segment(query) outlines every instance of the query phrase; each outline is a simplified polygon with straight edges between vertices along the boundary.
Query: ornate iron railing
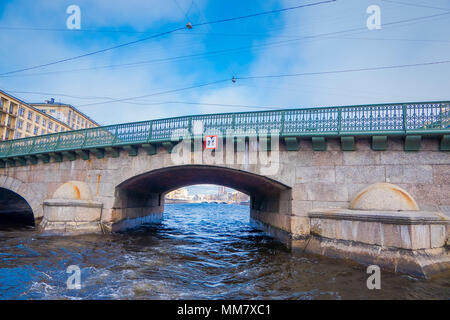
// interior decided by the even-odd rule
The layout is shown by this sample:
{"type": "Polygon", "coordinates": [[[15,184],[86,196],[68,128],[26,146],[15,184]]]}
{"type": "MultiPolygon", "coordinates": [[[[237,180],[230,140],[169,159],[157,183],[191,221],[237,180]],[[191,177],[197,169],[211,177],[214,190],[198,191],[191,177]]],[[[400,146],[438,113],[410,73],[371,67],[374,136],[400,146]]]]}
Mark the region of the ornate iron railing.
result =
{"type": "Polygon", "coordinates": [[[113,125],[44,135],[0,142],[0,159],[53,152],[148,143],[157,143],[171,140],[173,134],[179,129],[194,133],[193,127],[199,124],[203,132],[214,131],[219,134],[225,136],[230,129],[236,135],[268,134],[276,130],[281,137],[291,136],[308,137],[316,136],[397,135],[417,134],[424,135],[433,135],[450,134],[450,100],[439,102],[423,102],[371,105],[295,109],[255,112],[232,113],[203,115],[179,117],[113,125]]]}

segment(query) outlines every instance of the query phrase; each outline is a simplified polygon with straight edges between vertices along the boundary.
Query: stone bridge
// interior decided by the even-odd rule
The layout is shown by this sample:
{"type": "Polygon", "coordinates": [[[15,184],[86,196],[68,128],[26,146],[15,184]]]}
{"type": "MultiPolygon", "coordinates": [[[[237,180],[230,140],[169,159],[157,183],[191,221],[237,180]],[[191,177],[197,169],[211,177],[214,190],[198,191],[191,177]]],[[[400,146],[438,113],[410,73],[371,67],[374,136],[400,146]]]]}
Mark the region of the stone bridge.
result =
{"type": "Polygon", "coordinates": [[[421,102],[413,103],[338,107],[192,116],[114,125],[13,140],[0,143],[0,215],[32,213],[36,225],[40,231],[49,233],[112,232],[134,227],[145,222],[158,220],[164,212],[164,194],[180,187],[196,184],[214,184],[226,186],[251,195],[250,216],[255,225],[271,234],[293,249],[354,260],[364,264],[376,264],[392,270],[425,276],[450,269],[448,246],[450,199],[450,102],[421,102]],[[204,143],[207,136],[216,136],[216,149],[209,149],[204,143]]]}

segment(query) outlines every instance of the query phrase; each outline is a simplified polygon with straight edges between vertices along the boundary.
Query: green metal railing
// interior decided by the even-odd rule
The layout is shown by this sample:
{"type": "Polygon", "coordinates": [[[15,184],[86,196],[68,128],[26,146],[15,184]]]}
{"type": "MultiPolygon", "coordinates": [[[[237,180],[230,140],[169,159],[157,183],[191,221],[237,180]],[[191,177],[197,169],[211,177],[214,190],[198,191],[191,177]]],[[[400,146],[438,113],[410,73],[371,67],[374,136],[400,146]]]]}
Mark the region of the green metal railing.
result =
{"type": "Polygon", "coordinates": [[[138,122],[113,125],[58,133],[0,142],[0,159],[47,153],[128,145],[171,141],[172,135],[178,130],[187,130],[192,133],[196,123],[201,122],[202,128],[205,132],[212,130],[219,134],[226,136],[228,130],[232,130],[236,134],[248,135],[249,131],[256,135],[263,134],[269,134],[276,130],[281,137],[294,136],[302,137],[323,136],[338,136],[405,135],[409,134],[432,135],[450,134],[450,101],[423,102],[371,105],[332,107],[252,112],[215,114],[179,117],[138,122]]]}

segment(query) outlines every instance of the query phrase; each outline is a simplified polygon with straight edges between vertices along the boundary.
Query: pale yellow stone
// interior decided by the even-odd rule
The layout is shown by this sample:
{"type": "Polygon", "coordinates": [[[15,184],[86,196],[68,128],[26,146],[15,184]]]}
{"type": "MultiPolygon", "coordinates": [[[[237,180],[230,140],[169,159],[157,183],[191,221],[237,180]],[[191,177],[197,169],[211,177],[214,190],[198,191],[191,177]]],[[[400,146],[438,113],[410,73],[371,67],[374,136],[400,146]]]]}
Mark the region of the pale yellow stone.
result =
{"type": "Polygon", "coordinates": [[[417,211],[419,208],[416,202],[408,192],[398,186],[388,183],[377,183],[370,185],[359,192],[350,204],[350,209],[369,210],[378,210],[401,211],[417,211]]]}
{"type": "Polygon", "coordinates": [[[90,189],[86,182],[79,181],[69,181],[60,186],[53,194],[53,199],[64,199],[85,200],[92,200],[92,194],[90,189]]]}

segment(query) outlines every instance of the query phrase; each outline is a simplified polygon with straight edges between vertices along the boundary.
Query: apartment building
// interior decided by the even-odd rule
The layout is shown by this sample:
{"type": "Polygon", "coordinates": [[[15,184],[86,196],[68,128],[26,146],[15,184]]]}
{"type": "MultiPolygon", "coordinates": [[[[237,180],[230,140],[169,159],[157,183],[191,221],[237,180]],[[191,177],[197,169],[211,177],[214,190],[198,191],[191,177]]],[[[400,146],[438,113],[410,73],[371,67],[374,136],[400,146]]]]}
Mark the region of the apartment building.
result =
{"type": "MultiPolygon", "coordinates": [[[[55,112],[51,112],[52,109],[42,108],[42,110],[11,95],[1,90],[0,91],[0,141],[9,140],[66,131],[83,128],[83,122],[85,128],[99,125],[93,121],[70,105],[70,109],[78,111],[73,122],[62,116],[58,118],[57,109],[61,106],[55,105],[55,112]],[[90,119],[88,123],[86,119],[90,119]],[[82,117],[84,120],[82,123],[82,117]]],[[[72,119],[74,111],[67,113],[72,119]]],[[[58,110],[64,116],[64,110],[58,110]]]]}
{"type": "Polygon", "coordinates": [[[48,100],[44,103],[29,103],[34,107],[47,114],[65,123],[73,130],[96,127],[100,125],[70,104],[66,104],[57,102],[52,98],[51,100],[48,100]]]}

